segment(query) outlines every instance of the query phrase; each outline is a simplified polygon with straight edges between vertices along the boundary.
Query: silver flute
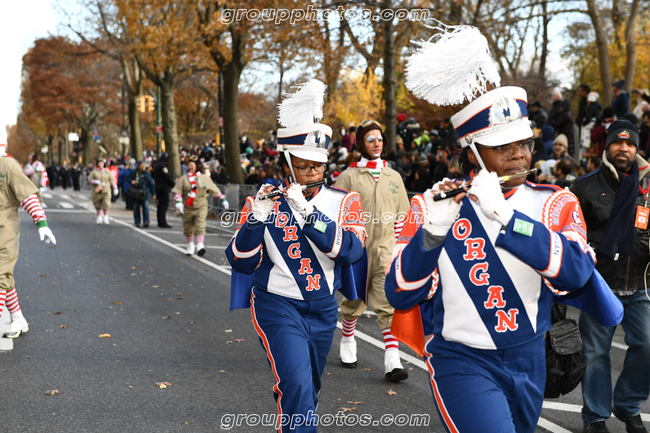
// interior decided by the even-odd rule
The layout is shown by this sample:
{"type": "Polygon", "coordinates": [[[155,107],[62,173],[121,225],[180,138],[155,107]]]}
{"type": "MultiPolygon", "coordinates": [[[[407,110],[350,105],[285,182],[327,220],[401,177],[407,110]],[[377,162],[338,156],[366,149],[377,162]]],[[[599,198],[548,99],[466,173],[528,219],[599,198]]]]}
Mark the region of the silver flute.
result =
{"type": "MultiPolygon", "coordinates": [[[[433,201],[438,201],[454,197],[459,194],[467,192],[466,187],[471,186],[471,184],[463,184],[458,188],[453,190],[441,192],[433,197],[433,201]]],[[[512,179],[514,179],[526,176],[537,171],[537,167],[529,170],[526,170],[508,175],[503,176],[498,178],[500,184],[507,182],[512,179]]]]}
{"type": "MultiPolygon", "coordinates": [[[[283,194],[285,192],[281,189],[274,189],[274,190],[266,194],[262,194],[259,198],[260,200],[264,200],[279,196],[283,194]]],[[[303,191],[310,188],[326,184],[327,183],[324,179],[320,181],[304,185],[301,186],[301,187],[303,191]]]]}

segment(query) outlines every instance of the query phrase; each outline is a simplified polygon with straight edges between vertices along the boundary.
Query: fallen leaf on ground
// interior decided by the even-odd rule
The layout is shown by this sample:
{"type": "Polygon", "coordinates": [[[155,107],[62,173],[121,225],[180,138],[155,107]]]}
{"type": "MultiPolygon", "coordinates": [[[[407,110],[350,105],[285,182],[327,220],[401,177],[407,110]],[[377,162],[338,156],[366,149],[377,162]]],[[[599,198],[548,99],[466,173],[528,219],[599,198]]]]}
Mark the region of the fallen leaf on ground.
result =
{"type": "Polygon", "coordinates": [[[171,318],[171,316],[163,316],[162,319],[167,319],[171,318]]]}
{"type": "Polygon", "coordinates": [[[49,390],[51,391],[46,391],[45,394],[46,396],[50,396],[59,394],[59,391],[57,390],[49,390]]]}
{"type": "Polygon", "coordinates": [[[176,312],[176,315],[180,315],[181,313],[180,312],[176,312]]]}
{"type": "Polygon", "coordinates": [[[181,293],[177,293],[177,297],[178,295],[179,297],[183,295],[181,293]]]}
{"type": "Polygon", "coordinates": [[[65,313],[58,311],[60,312],[54,312],[53,314],[57,315],[58,314],[63,314],[65,313]]]}
{"type": "Polygon", "coordinates": [[[160,287],[158,286],[160,285],[154,285],[151,287],[156,288],[160,287]]]}
{"type": "Polygon", "coordinates": [[[171,383],[167,382],[157,382],[156,385],[157,386],[162,389],[166,388],[167,386],[171,386],[171,383]]]}
{"type": "Polygon", "coordinates": [[[111,338],[111,335],[109,334],[103,334],[99,335],[99,338],[111,338]]]}
{"type": "Polygon", "coordinates": [[[114,305],[120,305],[123,303],[121,302],[113,302],[114,305]]]}
{"type": "Polygon", "coordinates": [[[357,405],[362,404],[362,402],[358,401],[346,401],[350,404],[357,405]]]}
{"type": "Polygon", "coordinates": [[[350,412],[357,409],[355,408],[357,407],[347,408],[343,407],[342,406],[341,411],[345,413],[346,412],[350,412]]]}
{"type": "Polygon", "coordinates": [[[237,342],[242,342],[245,340],[243,339],[234,339],[234,342],[239,343],[237,342]]]}
{"type": "Polygon", "coordinates": [[[363,369],[359,370],[361,371],[371,371],[371,369],[367,368],[363,369]]]}
{"type": "Polygon", "coordinates": [[[388,394],[391,395],[397,395],[397,393],[391,389],[389,389],[388,394]]]}
{"type": "Polygon", "coordinates": [[[59,324],[60,328],[64,329],[68,327],[65,325],[60,325],[59,324]]]}
{"type": "Polygon", "coordinates": [[[233,341],[226,341],[226,345],[227,344],[233,343],[233,341]]]}
{"type": "Polygon", "coordinates": [[[226,333],[228,333],[232,332],[232,329],[229,329],[225,330],[226,333]]]}

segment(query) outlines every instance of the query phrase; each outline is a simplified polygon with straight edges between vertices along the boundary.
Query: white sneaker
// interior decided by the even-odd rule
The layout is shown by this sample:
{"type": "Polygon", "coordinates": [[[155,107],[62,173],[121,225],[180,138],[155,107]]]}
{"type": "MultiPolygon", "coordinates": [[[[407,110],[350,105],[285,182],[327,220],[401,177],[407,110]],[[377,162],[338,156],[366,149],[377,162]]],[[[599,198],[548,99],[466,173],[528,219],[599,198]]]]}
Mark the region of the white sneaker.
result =
{"type": "Polygon", "coordinates": [[[187,244],[186,255],[189,255],[187,256],[194,254],[195,250],[195,246],[193,242],[187,244]]]}
{"type": "Polygon", "coordinates": [[[100,215],[97,217],[96,224],[99,225],[103,224],[103,217],[104,216],[100,215]]]}
{"type": "Polygon", "coordinates": [[[110,224],[108,215],[103,215],[103,223],[104,225],[108,225],[110,224]]]}
{"type": "Polygon", "coordinates": [[[348,368],[356,368],[357,364],[357,349],[356,340],[352,337],[342,337],[340,345],[340,358],[342,366],[348,368]]]}
{"type": "Polygon", "coordinates": [[[19,337],[22,333],[26,333],[28,330],[28,324],[22,313],[22,311],[18,311],[17,313],[10,314],[12,320],[10,326],[10,330],[4,334],[5,337],[10,338],[15,338],[19,337]]]}
{"type": "Polygon", "coordinates": [[[206,252],[206,250],[204,244],[205,243],[197,243],[196,247],[197,253],[199,256],[203,256],[206,252]]]}
{"type": "Polygon", "coordinates": [[[404,380],[408,378],[408,372],[404,368],[401,363],[399,356],[399,352],[396,350],[386,350],[385,353],[385,376],[384,378],[386,381],[397,382],[404,380]]]}

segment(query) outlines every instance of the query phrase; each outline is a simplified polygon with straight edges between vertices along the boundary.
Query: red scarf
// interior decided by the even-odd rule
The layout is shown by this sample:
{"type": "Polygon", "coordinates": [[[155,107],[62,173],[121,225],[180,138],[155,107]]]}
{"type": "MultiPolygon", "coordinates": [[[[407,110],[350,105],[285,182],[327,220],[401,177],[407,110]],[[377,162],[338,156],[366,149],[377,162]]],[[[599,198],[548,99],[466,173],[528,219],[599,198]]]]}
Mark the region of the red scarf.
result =
{"type": "Polygon", "coordinates": [[[365,167],[369,169],[382,169],[386,167],[386,161],[382,159],[378,159],[370,161],[363,157],[362,156],[361,160],[350,165],[350,167],[358,167],[362,168],[365,167]]]}
{"type": "Polygon", "coordinates": [[[196,188],[197,190],[196,184],[197,174],[195,173],[192,174],[190,173],[187,174],[191,185],[191,190],[188,194],[188,199],[185,203],[186,206],[190,207],[193,205],[194,199],[196,196],[196,188]]]}

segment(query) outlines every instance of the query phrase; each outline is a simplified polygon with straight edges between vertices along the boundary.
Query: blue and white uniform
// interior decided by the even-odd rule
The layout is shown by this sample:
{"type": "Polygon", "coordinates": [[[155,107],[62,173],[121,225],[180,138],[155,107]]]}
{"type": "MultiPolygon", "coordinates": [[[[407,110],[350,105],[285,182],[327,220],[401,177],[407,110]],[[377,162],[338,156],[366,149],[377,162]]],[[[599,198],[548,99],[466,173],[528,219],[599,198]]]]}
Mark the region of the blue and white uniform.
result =
{"type": "Polygon", "coordinates": [[[527,183],[505,193],[505,197],[515,213],[506,227],[485,215],[478,204],[466,197],[455,220],[446,236],[435,236],[419,227],[426,218],[426,205],[421,195],[414,199],[385,281],[387,297],[395,308],[401,310],[417,309],[422,318],[426,334],[431,334],[425,350],[434,400],[444,424],[449,432],[533,432],[541,410],[545,379],[544,333],[551,328],[550,315],[555,287],[568,292],[583,288],[594,272],[594,257],[586,242],[586,230],[578,201],[569,191],[527,183]]]}
{"type": "Polygon", "coordinates": [[[273,390],[281,422],[280,431],[316,432],[314,417],[321,384],[320,380],[331,345],[338,315],[338,305],[333,293],[341,287],[341,275],[364,254],[361,239],[365,241],[359,194],[322,186],[308,202],[314,206],[314,211],[305,218],[291,208],[283,195],[276,201],[272,212],[264,222],[257,221],[252,215],[253,198],[249,196],[243,210],[239,228],[227,248],[226,255],[235,273],[254,274],[251,284],[247,286],[239,279],[233,285],[233,298],[244,292],[250,296],[250,305],[254,325],[264,348],[276,381],[273,390]],[[292,430],[289,424],[290,418],[294,421],[292,430]]]}

